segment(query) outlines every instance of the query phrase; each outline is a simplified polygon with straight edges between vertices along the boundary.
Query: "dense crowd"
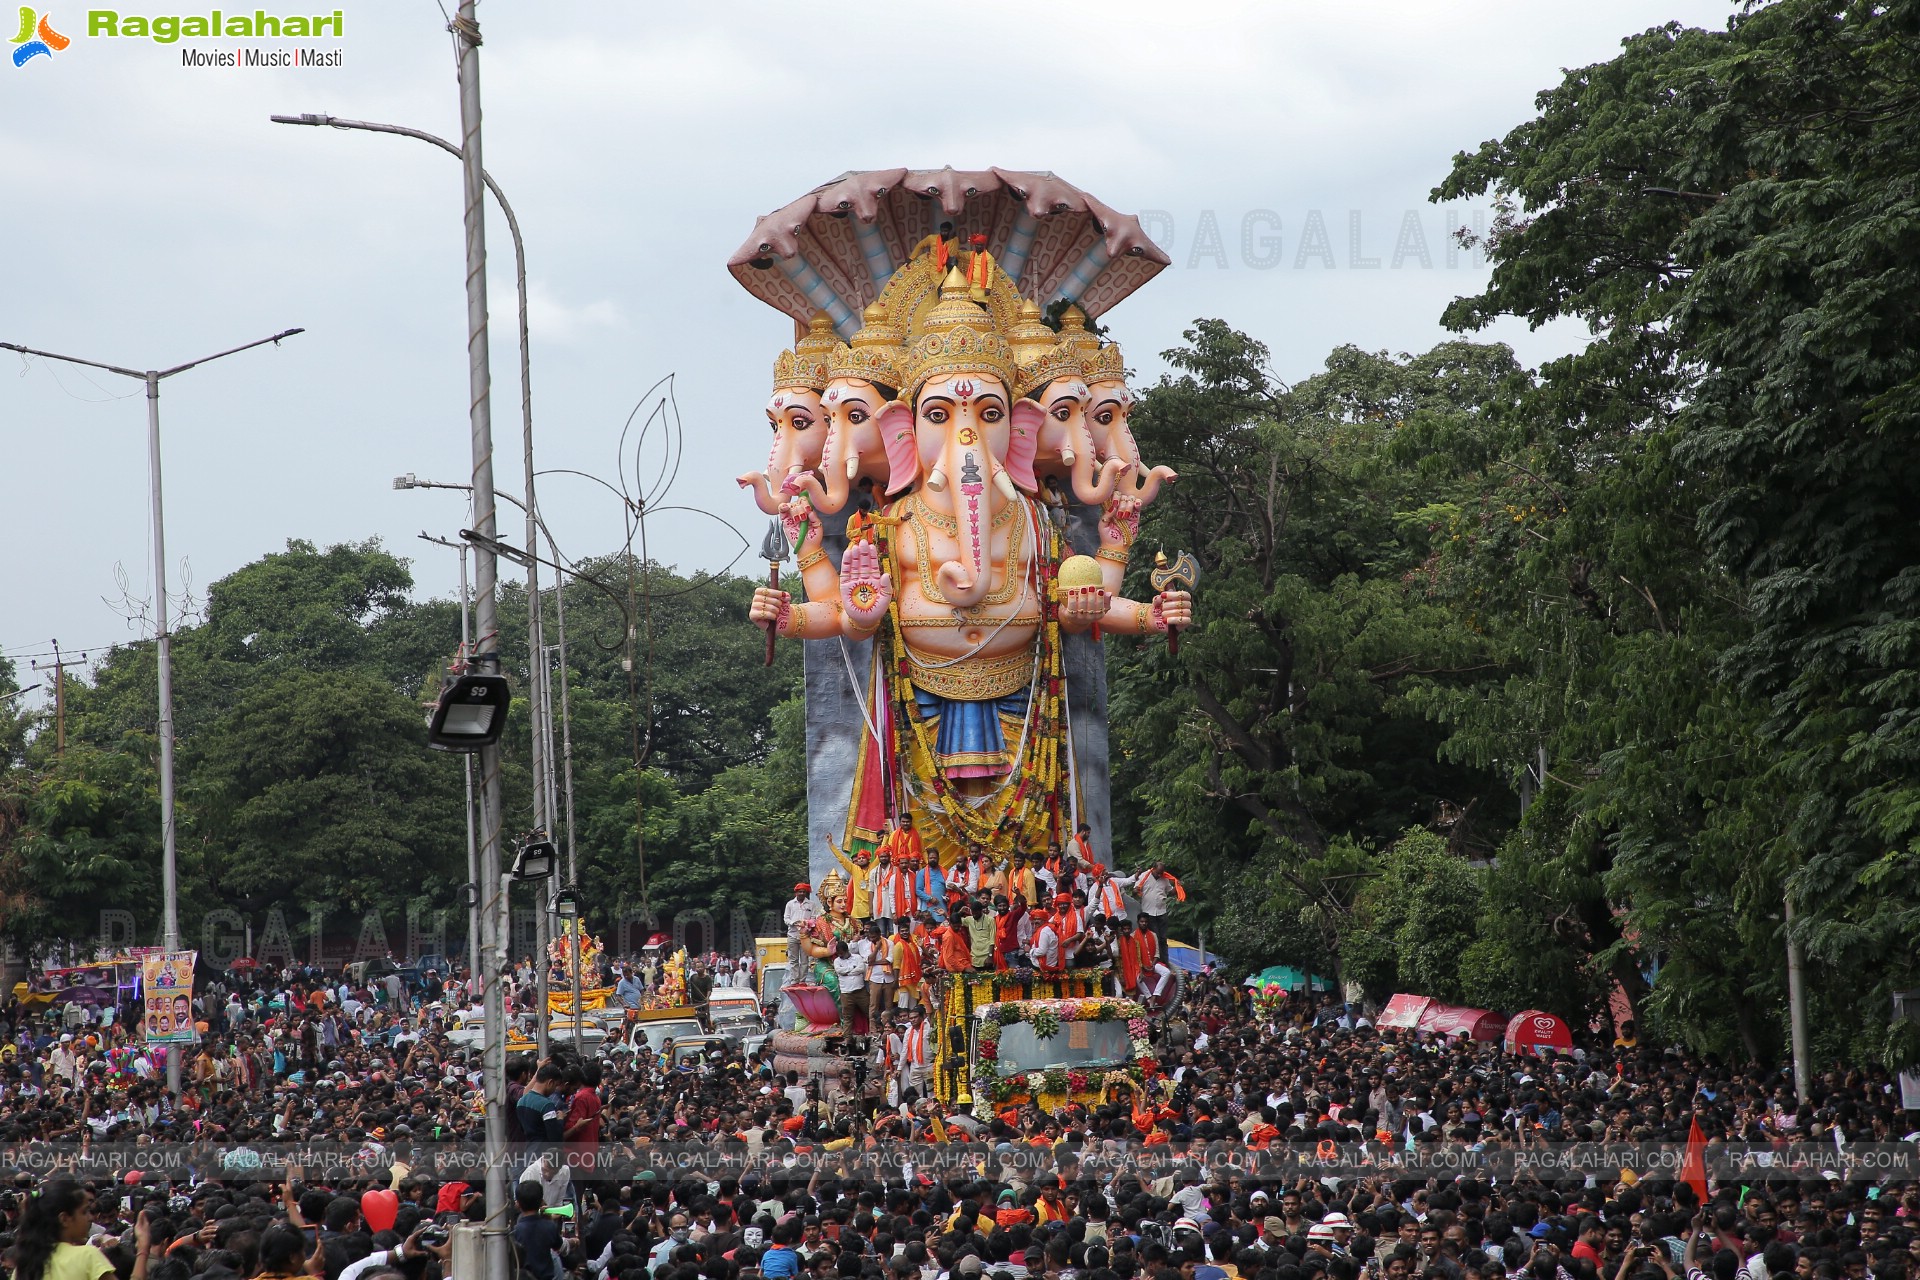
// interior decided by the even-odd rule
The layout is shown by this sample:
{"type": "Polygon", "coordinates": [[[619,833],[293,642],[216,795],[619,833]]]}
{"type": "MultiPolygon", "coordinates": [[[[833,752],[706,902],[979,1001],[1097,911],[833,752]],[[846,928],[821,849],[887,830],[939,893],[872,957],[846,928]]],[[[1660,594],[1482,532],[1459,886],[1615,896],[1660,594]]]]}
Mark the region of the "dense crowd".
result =
{"type": "MultiPolygon", "coordinates": [[[[1584,1040],[1570,1056],[1513,1057],[1492,1046],[1375,1029],[1360,1010],[1325,997],[1256,1003],[1242,986],[1207,973],[1152,1028],[1160,1073],[1141,1090],[1051,1112],[1012,1102],[986,1118],[923,1096],[924,1079],[887,1075],[887,1039],[918,1024],[906,1009],[830,1082],[775,1073],[770,1050],[677,1062],[644,1048],[509,1064],[517,1280],[974,1280],[1785,1280],[1903,1280],[1920,1273],[1920,1181],[1908,1167],[1815,1169],[1794,1152],[1913,1145],[1894,1080],[1877,1071],[1829,1071],[1799,1100],[1781,1068],[1741,1068],[1637,1041],[1630,1025],[1584,1040]],[[1683,1171],[1617,1162],[1572,1176],[1503,1165],[1498,1156],[1565,1146],[1686,1146],[1697,1129],[1715,1169],[1704,1203],[1683,1171]],[[680,1164],[662,1155],[691,1151],[725,1158],[680,1164]],[[1731,1176],[1718,1158],[1738,1148],[1745,1163],[1731,1176]]],[[[291,966],[207,983],[195,1010],[207,1032],[184,1060],[185,1091],[168,1095],[162,1065],[126,1038],[125,1025],[5,1008],[0,1123],[17,1170],[0,1201],[8,1263],[16,1280],[288,1280],[439,1280],[456,1274],[448,1228],[486,1216],[471,1158],[484,1139],[479,1053],[449,1041],[441,1018],[468,996],[458,978],[434,993],[374,989],[291,966]],[[104,1172],[95,1154],[130,1144],[188,1150],[192,1172],[104,1172]],[[327,1169],[277,1166],[274,1153],[296,1142],[353,1153],[327,1169]],[[16,1153],[52,1153],[27,1169],[16,1153]]],[[[628,962],[613,975],[644,990],[648,972],[628,962]]]]}

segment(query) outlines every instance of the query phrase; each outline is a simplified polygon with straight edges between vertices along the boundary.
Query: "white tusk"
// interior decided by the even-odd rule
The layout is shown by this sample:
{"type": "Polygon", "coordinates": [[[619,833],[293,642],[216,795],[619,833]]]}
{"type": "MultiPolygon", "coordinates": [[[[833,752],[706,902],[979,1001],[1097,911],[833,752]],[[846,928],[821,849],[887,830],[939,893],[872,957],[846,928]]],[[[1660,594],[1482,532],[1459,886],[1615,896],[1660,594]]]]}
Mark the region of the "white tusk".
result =
{"type": "Polygon", "coordinates": [[[1076,452],[1070,447],[1063,447],[1060,454],[1063,464],[1070,467],[1073,465],[1076,459],[1076,452]]]}
{"type": "Polygon", "coordinates": [[[995,470],[993,477],[993,485],[1009,503],[1016,503],[1020,500],[1020,496],[1009,475],[1003,470],[995,470]]]}
{"type": "Polygon", "coordinates": [[[860,461],[858,454],[849,454],[845,463],[845,472],[847,480],[852,481],[857,478],[860,461]]]}
{"type": "Polygon", "coordinates": [[[934,492],[943,492],[947,485],[947,478],[944,472],[938,467],[934,467],[928,473],[926,482],[928,489],[934,492]]]}

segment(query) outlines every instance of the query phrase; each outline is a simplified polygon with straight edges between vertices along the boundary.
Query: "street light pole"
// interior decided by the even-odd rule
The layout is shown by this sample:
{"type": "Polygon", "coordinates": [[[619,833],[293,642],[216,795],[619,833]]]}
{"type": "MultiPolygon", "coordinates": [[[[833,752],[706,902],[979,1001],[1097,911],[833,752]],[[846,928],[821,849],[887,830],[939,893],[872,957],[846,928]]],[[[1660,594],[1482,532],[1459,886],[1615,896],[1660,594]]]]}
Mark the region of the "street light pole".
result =
{"type": "MultiPolygon", "coordinates": [[[[480,34],[473,0],[460,0],[452,28],[457,43],[461,114],[470,405],[470,442],[475,530],[492,539],[497,532],[490,406],[490,381],[479,57],[480,34]]],[[[485,985],[483,1078],[485,1106],[486,1161],[484,1246],[489,1280],[506,1280],[510,1274],[509,1235],[511,1228],[506,1169],[506,1035],[505,982],[497,975],[485,985]]],[[[483,883],[500,884],[502,800],[501,755],[497,743],[480,750],[482,816],[481,867],[483,883]]],[[[475,556],[475,624],[478,650],[474,658],[482,674],[498,674],[497,557],[483,545],[475,556]]],[[[508,940],[495,928],[496,961],[504,971],[508,940]]]]}
{"type": "MultiPolygon", "coordinates": [[[[544,645],[544,623],[537,563],[527,565],[527,579],[530,676],[528,698],[532,723],[533,827],[549,834],[556,820],[551,739],[552,705],[548,685],[533,672],[531,664],[541,662],[544,645]]],[[[499,184],[482,167],[479,177],[498,203],[507,223],[515,256],[522,411],[526,544],[529,551],[538,545],[536,526],[538,516],[530,382],[529,309],[524,239],[517,217],[499,184]]],[[[392,134],[426,142],[465,162],[463,148],[434,134],[406,126],[334,117],[323,113],[270,116],[275,123],[392,134]]],[[[544,908],[538,944],[543,948],[549,931],[544,908]]],[[[544,1006],[541,1011],[541,1050],[545,1049],[544,1006]]],[[[477,87],[474,126],[477,135],[477,87]]]]}
{"type": "MultiPolygon", "coordinates": [[[[179,951],[179,933],[174,771],[175,742],[172,701],[171,642],[168,609],[163,507],[162,458],[159,428],[159,385],[162,380],[215,360],[302,333],[303,328],[295,328],[168,369],[140,371],[0,342],[0,349],[94,368],[143,381],[147,398],[149,471],[156,601],[155,612],[160,770],[159,778],[163,855],[163,950],[179,951]]],[[[182,1054],[171,1044],[167,1056],[168,1088],[176,1096],[180,1093],[182,1054]]]]}

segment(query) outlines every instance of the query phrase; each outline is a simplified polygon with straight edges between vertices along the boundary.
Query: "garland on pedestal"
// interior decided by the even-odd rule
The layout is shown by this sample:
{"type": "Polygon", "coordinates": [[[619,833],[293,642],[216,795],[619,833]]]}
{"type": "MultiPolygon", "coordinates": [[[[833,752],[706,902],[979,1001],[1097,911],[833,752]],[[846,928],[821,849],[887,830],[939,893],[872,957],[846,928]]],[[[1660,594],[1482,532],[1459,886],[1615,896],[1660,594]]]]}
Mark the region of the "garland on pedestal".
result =
{"type": "Polygon", "coordinates": [[[1138,1087],[1156,1070],[1144,1008],[1134,1000],[1100,999],[1007,1001],[980,1006],[974,1069],[971,1085],[975,1116],[990,1119],[993,1103],[1003,1103],[1022,1095],[1063,1097],[1090,1092],[1095,1082],[1087,1070],[1058,1068],[1003,1074],[997,1064],[1002,1027],[1023,1023],[1031,1027],[1038,1039],[1050,1039],[1059,1034],[1063,1021],[1107,1022],[1126,1020],[1134,1062],[1127,1067],[1107,1070],[1099,1079],[1103,1093],[1122,1081],[1138,1087]]]}

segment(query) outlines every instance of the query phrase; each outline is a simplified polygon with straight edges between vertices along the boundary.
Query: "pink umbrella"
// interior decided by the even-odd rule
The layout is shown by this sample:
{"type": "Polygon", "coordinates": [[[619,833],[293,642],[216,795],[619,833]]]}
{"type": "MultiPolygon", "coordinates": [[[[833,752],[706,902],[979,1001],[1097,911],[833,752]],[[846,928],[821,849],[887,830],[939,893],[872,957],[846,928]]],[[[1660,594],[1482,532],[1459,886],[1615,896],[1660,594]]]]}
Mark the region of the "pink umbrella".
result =
{"type": "Polygon", "coordinates": [[[1167,255],[1147,237],[1136,215],[1121,214],[1051,173],[1003,170],[957,171],[949,167],[937,170],[891,169],[845,174],[758,221],[748,239],[729,259],[728,270],[749,292],[805,325],[816,311],[826,311],[843,340],[859,329],[860,314],[922,241],[948,223],[964,249],[976,234],[986,236],[986,247],[1027,298],[1044,307],[1061,300],[1073,301],[1092,317],[1103,314],[1171,263],[1167,255]]]}

